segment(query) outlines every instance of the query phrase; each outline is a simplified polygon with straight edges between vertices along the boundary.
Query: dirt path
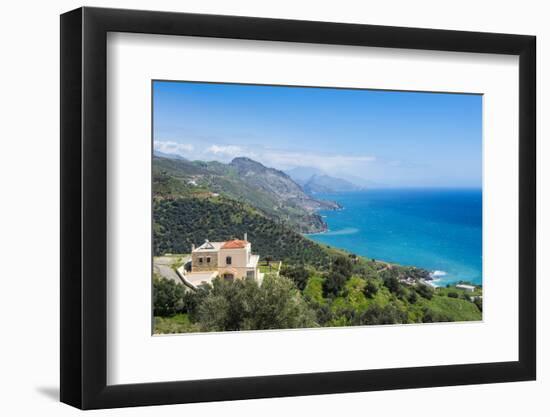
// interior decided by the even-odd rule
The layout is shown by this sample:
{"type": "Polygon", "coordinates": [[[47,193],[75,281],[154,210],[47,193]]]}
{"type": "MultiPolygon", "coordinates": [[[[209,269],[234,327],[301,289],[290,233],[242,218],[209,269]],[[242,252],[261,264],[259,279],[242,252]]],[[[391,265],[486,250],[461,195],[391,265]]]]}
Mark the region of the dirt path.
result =
{"type": "Polygon", "coordinates": [[[181,257],[165,256],[159,257],[154,257],[153,262],[153,271],[158,274],[162,277],[179,283],[183,282],[173,268],[173,264],[177,262],[181,257]]]}

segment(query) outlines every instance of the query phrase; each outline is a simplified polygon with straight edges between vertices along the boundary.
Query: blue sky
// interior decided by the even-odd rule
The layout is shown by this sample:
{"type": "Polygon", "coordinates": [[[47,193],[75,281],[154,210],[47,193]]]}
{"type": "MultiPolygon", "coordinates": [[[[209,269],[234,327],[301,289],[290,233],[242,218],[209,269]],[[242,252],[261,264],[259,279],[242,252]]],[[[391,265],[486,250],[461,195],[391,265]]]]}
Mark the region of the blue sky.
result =
{"type": "Polygon", "coordinates": [[[290,87],[155,81],[153,87],[154,149],[158,152],[176,154],[192,160],[216,160],[227,163],[236,156],[246,156],[278,169],[287,170],[298,167],[311,167],[331,175],[375,185],[393,187],[481,187],[482,165],[482,96],[475,95],[290,87]]]}

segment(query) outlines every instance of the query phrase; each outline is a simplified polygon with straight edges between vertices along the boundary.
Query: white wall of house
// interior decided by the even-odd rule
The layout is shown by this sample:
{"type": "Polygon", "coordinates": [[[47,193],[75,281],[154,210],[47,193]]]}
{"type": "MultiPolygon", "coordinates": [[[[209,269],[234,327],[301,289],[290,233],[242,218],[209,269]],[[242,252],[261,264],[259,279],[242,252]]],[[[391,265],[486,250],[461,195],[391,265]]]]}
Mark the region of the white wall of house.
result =
{"type": "Polygon", "coordinates": [[[221,248],[219,254],[219,267],[246,267],[250,258],[251,248],[250,242],[245,248],[231,249],[227,249],[221,248]],[[229,256],[231,258],[231,262],[229,265],[227,262],[229,256]]]}
{"type": "Polygon", "coordinates": [[[206,249],[202,250],[199,248],[193,251],[192,256],[193,272],[211,271],[215,270],[219,272],[219,276],[224,276],[224,274],[229,274],[236,279],[251,278],[258,279],[257,268],[257,256],[252,256],[251,244],[249,243],[243,248],[222,248],[224,242],[210,242],[216,249],[206,249]],[[206,262],[209,257],[212,262],[206,262]]]}

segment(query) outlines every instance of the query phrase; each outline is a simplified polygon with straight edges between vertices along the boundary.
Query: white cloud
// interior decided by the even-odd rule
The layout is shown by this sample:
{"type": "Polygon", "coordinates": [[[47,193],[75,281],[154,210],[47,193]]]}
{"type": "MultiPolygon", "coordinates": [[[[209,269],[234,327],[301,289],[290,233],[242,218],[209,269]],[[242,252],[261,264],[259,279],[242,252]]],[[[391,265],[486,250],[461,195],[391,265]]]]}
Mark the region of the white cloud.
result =
{"type": "Polygon", "coordinates": [[[240,145],[213,143],[205,143],[205,141],[197,141],[197,143],[180,143],[172,141],[155,141],[154,148],[160,152],[179,155],[188,159],[211,160],[216,160],[227,163],[236,157],[247,157],[257,161],[269,167],[286,170],[296,167],[314,167],[327,172],[342,169],[357,169],[363,167],[367,164],[376,161],[376,157],[369,155],[354,155],[312,152],[281,149],[267,147],[260,145],[240,145]]]}
{"type": "Polygon", "coordinates": [[[247,153],[246,150],[239,146],[233,145],[219,145],[213,144],[206,149],[206,151],[212,153],[216,155],[220,155],[233,158],[233,157],[242,156],[247,153]]]}
{"type": "Polygon", "coordinates": [[[173,154],[181,156],[185,156],[190,153],[194,151],[194,147],[192,144],[180,143],[173,141],[154,141],[154,150],[160,152],[168,154],[173,154]]]}
{"type": "Polygon", "coordinates": [[[351,165],[364,164],[376,161],[375,156],[366,155],[323,154],[323,153],[287,151],[281,150],[266,150],[261,157],[273,165],[286,169],[295,167],[304,166],[315,167],[320,169],[329,171],[340,168],[347,167],[351,165]]]}

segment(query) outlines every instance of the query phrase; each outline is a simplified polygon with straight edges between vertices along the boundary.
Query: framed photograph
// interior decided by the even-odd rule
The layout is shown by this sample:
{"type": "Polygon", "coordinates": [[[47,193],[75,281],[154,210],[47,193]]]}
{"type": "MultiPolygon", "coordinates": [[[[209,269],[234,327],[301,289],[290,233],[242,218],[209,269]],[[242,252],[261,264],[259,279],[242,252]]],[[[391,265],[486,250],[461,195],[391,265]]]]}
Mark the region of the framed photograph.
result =
{"type": "Polygon", "coordinates": [[[103,408],[534,380],[536,375],[535,37],[531,36],[241,17],[93,8],[81,8],[61,15],[61,401],[83,409],[103,408]]]}

